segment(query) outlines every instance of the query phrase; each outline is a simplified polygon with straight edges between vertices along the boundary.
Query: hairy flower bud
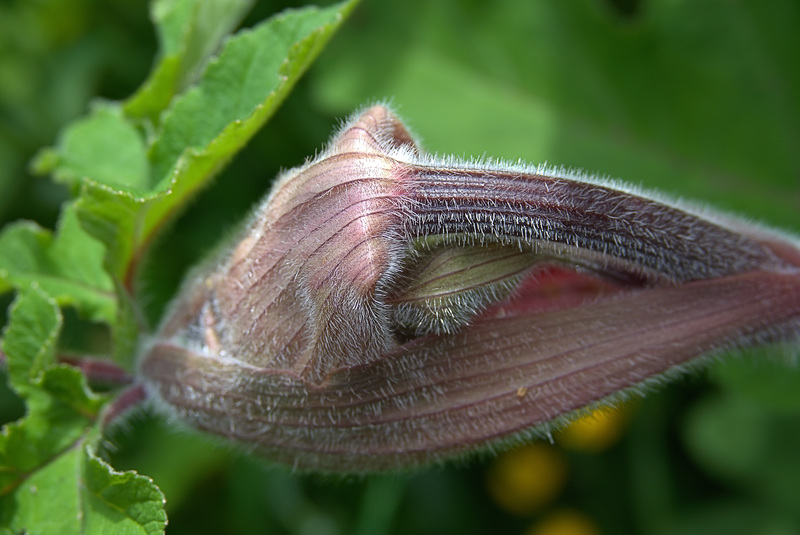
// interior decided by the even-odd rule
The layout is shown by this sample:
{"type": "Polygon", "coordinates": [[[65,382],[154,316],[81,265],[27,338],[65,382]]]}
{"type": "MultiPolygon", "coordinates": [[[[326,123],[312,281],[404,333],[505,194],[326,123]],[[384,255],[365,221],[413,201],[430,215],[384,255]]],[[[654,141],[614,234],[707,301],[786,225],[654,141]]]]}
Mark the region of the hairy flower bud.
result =
{"type": "Polygon", "coordinates": [[[792,239],[732,218],[654,198],[638,190],[553,169],[461,162],[424,155],[400,121],[384,106],[373,106],[346,124],[320,156],[280,177],[235,244],[189,279],[141,361],[140,370],[150,396],[191,426],[227,437],[263,455],[297,467],[324,471],[359,472],[414,466],[475,450],[501,438],[516,436],[715,351],[755,343],[796,340],[800,331],[800,245],[792,239]]]}

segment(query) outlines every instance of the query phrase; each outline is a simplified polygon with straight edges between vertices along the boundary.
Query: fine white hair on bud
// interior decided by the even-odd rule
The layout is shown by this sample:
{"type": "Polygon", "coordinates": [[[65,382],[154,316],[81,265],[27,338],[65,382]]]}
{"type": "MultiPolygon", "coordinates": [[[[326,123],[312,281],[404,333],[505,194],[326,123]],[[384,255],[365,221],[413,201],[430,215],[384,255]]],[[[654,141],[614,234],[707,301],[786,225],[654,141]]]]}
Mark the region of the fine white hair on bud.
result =
{"type": "Polygon", "coordinates": [[[700,357],[731,348],[774,342],[796,343],[800,334],[800,241],[734,217],[678,203],[623,185],[549,168],[426,156],[393,112],[381,104],[363,111],[343,126],[320,156],[282,175],[231,247],[188,279],[140,361],[140,374],[150,397],[184,423],[234,441],[262,455],[299,468],[332,472],[366,472],[415,466],[463,454],[527,432],[581,408],[679,370],[700,357]]]}

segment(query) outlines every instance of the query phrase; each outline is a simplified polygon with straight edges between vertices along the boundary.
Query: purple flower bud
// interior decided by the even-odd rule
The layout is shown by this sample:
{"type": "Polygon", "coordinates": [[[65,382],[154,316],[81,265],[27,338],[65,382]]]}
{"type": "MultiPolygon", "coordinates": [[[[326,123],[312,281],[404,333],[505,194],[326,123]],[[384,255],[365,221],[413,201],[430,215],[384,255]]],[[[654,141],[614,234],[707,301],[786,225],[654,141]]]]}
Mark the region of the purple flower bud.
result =
{"type": "Polygon", "coordinates": [[[234,245],[188,280],[139,366],[150,396],[185,423],[230,439],[268,457],[300,468],[339,472],[386,470],[423,464],[482,448],[497,440],[518,435],[655,378],[678,371],[689,361],[724,349],[762,343],[796,341],[800,332],[800,243],[785,235],[703,209],[677,204],[619,184],[548,168],[461,162],[424,155],[399,120],[385,107],[375,106],[348,123],[319,157],[282,175],[234,245]]]}

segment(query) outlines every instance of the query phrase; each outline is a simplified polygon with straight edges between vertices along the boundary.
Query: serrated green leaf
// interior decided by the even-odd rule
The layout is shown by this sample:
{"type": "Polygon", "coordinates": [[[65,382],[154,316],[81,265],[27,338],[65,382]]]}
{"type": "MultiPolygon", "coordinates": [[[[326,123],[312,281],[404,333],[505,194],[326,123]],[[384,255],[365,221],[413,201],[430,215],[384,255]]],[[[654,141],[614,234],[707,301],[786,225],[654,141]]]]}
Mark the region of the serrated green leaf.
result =
{"type": "Polygon", "coordinates": [[[179,160],[188,149],[197,150],[197,156],[218,152],[210,162],[200,164],[205,173],[216,170],[253,135],[273,113],[293,85],[310,64],[354,5],[352,1],[324,9],[310,8],[286,12],[263,23],[251,30],[244,30],[228,41],[216,60],[211,63],[198,84],[175,102],[164,117],[163,126],[150,152],[154,184],[163,189],[166,185],[192,173],[192,158],[180,165],[179,160]],[[169,173],[176,167],[177,173],[169,173]]]}
{"type": "Polygon", "coordinates": [[[163,177],[157,189],[168,187],[171,195],[155,197],[148,207],[142,228],[143,243],[147,242],[156,230],[195,193],[209,181],[252,137],[274,113],[292,88],[358,1],[350,0],[325,9],[308,8],[287,12],[231,39],[196,87],[178,101],[165,117],[163,131],[154,144],[150,153],[154,177],[163,177]]]}
{"type": "Polygon", "coordinates": [[[25,396],[31,382],[40,378],[45,369],[53,364],[58,336],[62,322],[61,314],[56,302],[40,288],[35,281],[21,289],[10,309],[10,320],[3,337],[2,348],[7,357],[7,362],[10,384],[18,393],[25,396]]]}
{"type": "Polygon", "coordinates": [[[10,310],[10,321],[3,340],[3,350],[7,357],[11,385],[26,401],[28,414],[21,420],[5,426],[0,434],[0,497],[12,493],[38,469],[49,464],[81,437],[99,408],[100,400],[89,393],[82,376],[77,370],[54,365],[55,346],[61,324],[61,315],[55,301],[43,292],[36,283],[22,288],[10,310]]]}
{"type": "Polygon", "coordinates": [[[143,328],[136,314],[132,296],[129,290],[133,283],[132,278],[140,258],[141,251],[146,245],[141,237],[140,215],[146,209],[147,201],[130,194],[98,183],[87,181],[84,185],[81,196],[76,202],[76,208],[84,228],[106,246],[103,264],[107,272],[111,274],[116,295],[116,316],[111,323],[112,335],[114,341],[112,359],[127,369],[132,369],[138,337],[143,328]]]}
{"type": "Polygon", "coordinates": [[[122,188],[133,193],[146,193],[150,181],[148,161],[146,155],[145,143],[139,131],[125,118],[119,105],[108,103],[97,103],[90,115],[71,124],[60,136],[55,149],[48,149],[40,153],[32,167],[39,173],[52,173],[57,181],[76,186],[87,179],[112,187],[122,188]]]}
{"type": "Polygon", "coordinates": [[[0,511],[0,520],[5,520],[11,529],[29,534],[70,534],[103,535],[110,533],[125,535],[153,535],[164,533],[166,518],[163,495],[150,479],[132,472],[117,472],[94,454],[89,446],[83,445],[88,436],[78,442],[28,477],[11,493],[7,495],[0,511]]]}
{"type": "Polygon", "coordinates": [[[61,315],[55,301],[34,284],[22,288],[10,310],[10,322],[4,334],[3,349],[7,358],[11,386],[26,400],[27,414],[22,420],[6,426],[0,436],[0,490],[12,487],[37,467],[46,464],[80,437],[96,417],[105,399],[90,392],[81,373],[76,369],[54,363],[56,343],[61,325],[61,315]]]}
{"type": "Polygon", "coordinates": [[[73,306],[89,320],[112,323],[115,315],[115,299],[111,280],[102,267],[103,247],[80,227],[74,206],[69,204],[63,210],[55,236],[49,231],[27,222],[17,223],[6,228],[0,236],[0,292],[35,282],[61,306],[73,306]]]}
{"type": "Polygon", "coordinates": [[[89,421],[95,420],[104,404],[108,400],[108,396],[95,394],[88,389],[84,376],[76,368],[66,365],[57,365],[46,370],[35,386],[46,392],[51,399],[52,406],[58,405],[64,411],[69,411],[89,421]]]}
{"type": "Polygon", "coordinates": [[[78,514],[80,505],[76,466],[79,464],[82,451],[81,447],[73,447],[55,458],[45,466],[33,472],[11,492],[3,496],[3,503],[0,520],[17,533],[36,534],[81,534],[81,520],[78,514]]]}
{"type": "Polygon", "coordinates": [[[55,346],[61,324],[60,312],[55,301],[36,284],[20,287],[20,292],[10,310],[10,322],[4,334],[3,349],[7,358],[11,384],[27,403],[27,414],[20,420],[4,426],[0,435],[0,523],[18,532],[33,533],[108,533],[113,524],[115,533],[162,533],[165,520],[163,497],[150,480],[132,473],[115,473],[87,448],[97,440],[98,416],[108,397],[94,394],[88,389],[84,376],[75,368],[54,363],[55,346]]]}
{"type": "Polygon", "coordinates": [[[167,520],[164,508],[165,501],[164,496],[151,479],[132,472],[116,472],[110,466],[87,449],[84,467],[82,497],[84,518],[83,533],[92,534],[141,534],[154,535],[163,533],[167,520]]]}
{"type": "Polygon", "coordinates": [[[252,0],[219,0],[200,2],[193,0],[159,0],[151,3],[151,18],[156,26],[160,44],[159,60],[145,83],[125,104],[125,111],[128,116],[148,120],[154,125],[158,124],[158,117],[174,96],[190,85],[202,71],[208,59],[217,49],[223,38],[236,27],[252,5],[252,0]]]}
{"type": "Polygon", "coordinates": [[[140,240],[140,231],[137,222],[139,215],[146,207],[146,201],[128,192],[123,191],[92,181],[86,181],[76,205],[76,209],[83,227],[106,247],[104,262],[107,271],[118,280],[124,281],[128,279],[129,266],[133,256],[135,244],[140,240]]]}
{"type": "Polygon", "coordinates": [[[18,390],[24,397],[27,405],[27,413],[25,417],[4,427],[0,437],[0,496],[14,488],[31,473],[48,464],[79,441],[96,419],[107,397],[92,394],[88,389],[83,376],[78,370],[67,366],[56,366],[46,370],[39,379],[18,390]]]}

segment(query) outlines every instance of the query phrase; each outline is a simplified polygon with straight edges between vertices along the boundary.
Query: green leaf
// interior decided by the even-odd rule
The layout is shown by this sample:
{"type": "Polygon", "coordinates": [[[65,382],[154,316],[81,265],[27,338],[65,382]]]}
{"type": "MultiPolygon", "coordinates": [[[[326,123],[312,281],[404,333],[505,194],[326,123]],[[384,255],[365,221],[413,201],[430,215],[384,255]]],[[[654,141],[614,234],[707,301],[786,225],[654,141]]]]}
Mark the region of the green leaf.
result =
{"type": "Polygon", "coordinates": [[[83,503],[82,512],[85,516],[83,533],[147,534],[152,535],[163,533],[167,522],[164,496],[151,479],[131,471],[125,472],[116,472],[87,448],[83,452],[85,456],[84,462],[82,498],[83,503]]]}
{"type": "Polygon", "coordinates": [[[114,533],[162,533],[165,522],[163,497],[150,480],[132,473],[117,473],[91,453],[89,447],[99,440],[98,423],[100,411],[108,398],[94,394],[89,390],[82,374],[75,368],[54,364],[55,346],[61,324],[61,316],[56,303],[35,282],[23,287],[10,310],[10,322],[4,334],[3,350],[7,356],[11,384],[27,403],[27,415],[20,420],[4,426],[0,435],[0,523],[18,532],[35,533],[108,533],[109,526],[114,525],[114,533]]]}
{"type": "Polygon", "coordinates": [[[63,321],[56,302],[40,288],[37,283],[33,282],[23,287],[9,310],[10,320],[3,337],[2,348],[7,357],[8,372],[11,385],[17,392],[23,395],[31,382],[40,378],[45,369],[53,365],[58,335],[63,321]]]}
{"type": "Polygon", "coordinates": [[[274,112],[296,82],[316,57],[355,3],[351,1],[325,9],[309,8],[286,12],[263,23],[251,30],[244,30],[228,41],[217,59],[211,63],[198,84],[175,102],[164,117],[163,126],[150,152],[154,181],[164,187],[194,174],[207,175],[218,169],[233,154],[243,146],[274,112]],[[194,149],[197,154],[184,156],[188,149],[194,149]]]}
{"type": "Polygon", "coordinates": [[[10,382],[15,391],[24,399],[27,405],[27,414],[22,420],[6,426],[0,436],[0,489],[13,488],[33,470],[48,463],[63,450],[78,440],[96,417],[105,399],[90,392],[82,375],[74,368],[54,364],[56,343],[61,325],[61,315],[54,300],[44,293],[36,283],[22,288],[10,310],[10,322],[4,334],[3,349],[7,357],[10,382]]]}
{"type": "Polygon", "coordinates": [[[136,237],[136,217],[144,202],[127,193],[123,193],[97,183],[86,181],[80,198],[75,202],[76,209],[82,220],[82,225],[106,246],[102,263],[107,273],[111,274],[113,293],[116,297],[115,302],[115,316],[109,321],[113,340],[111,359],[128,370],[133,369],[138,339],[144,327],[136,312],[136,308],[131,294],[128,289],[132,286],[132,273],[136,264],[132,247],[136,237]]]}
{"type": "Polygon", "coordinates": [[[64,208],[55,236],[49,231],[27,222],[16,223],[6,228],[0,235],[0,292],[26,285],[34,281],[61,306],[72,306],[90,320],[112,322],[116,313],[115,299],[111,280],[102,268],[103,247],[80,227],[74,206],[69,205],[64,208]]]}
{"type": "Polygon", "coordinates": [[[151,3],[151,17],[156,26],[160,46],[159,59],[145,83],[125,104],[125,113],[131,117],[147,119],[154,125],[158,124],[159,116],[175,95],[184,90],[199,76],[208,59],[217,49],[223,38],[236,27],[252,5],[252,0],[218,0],[199,2],[192,0],[158,0],[151,3]]]}
{"type": "Polygon", "coordinates": [[[144,327],[136,313],[136,308],[129,289],[133,286],[132,276],[139,259],[137,252],[133,249],[138,237],[138,215],[147,202],[132,195],[92,181],[86,181],[75,205],[83,227],[105,246],[103,265],[106,271],[111,275],[116,296],[116,315],[110,323],[113,341],[112,359],[127,369],[133,369],[138,338],[144,327]]]}
{"type": "Polygon", "coordinates": [[[80,503],[76,467],[80,461],[82,448],[74,447],[53,459],[45,466],[26,477],[13,492],[4,496],[4,507],[0,514],[0,520],[17,533],[53,533],[76,534],[81,532],[81,523],[78,515],[80,503]]]}
{"type": "Polygon", "coordinates": [[[13,530],[30,534],[94,534],[153,535],[163,533],[166,523],[163,495],[150,479],[132,472],[117,472],[94,454],[89,446],[81,446],[81,441],[32,474],[12,493],[0,514],[9,518],[0,517],[13,530]]]}
{"type": "Polygon", "coordinates": [[[137,225],[140,214],[145,210],[147,201],[130,193],[92,181],[86,181],[80,196],[76,202],[76,209],[83,226],[89,233],[105,245],[106,250],[104,258],[105,267],[111,276],[120,281],[128,281],[128,273],[131,261],[135,254],[134,246],[141,240],[139,227],[137,225]]]}
{"type": "Polygon", "coordinates": [[[38,174],[51,173],[57,181],[76,186],[86,179],[92,180],[112,187],[119,187],[131,192],[142,193],[146,192],[149,182],[149,170],[144,140],[135,127],[125,118],[119,105],[108,103],[97,103],[90,115],[71,124],[61,135],[55,148],[41,151],[33,165],[38,174]]]}

